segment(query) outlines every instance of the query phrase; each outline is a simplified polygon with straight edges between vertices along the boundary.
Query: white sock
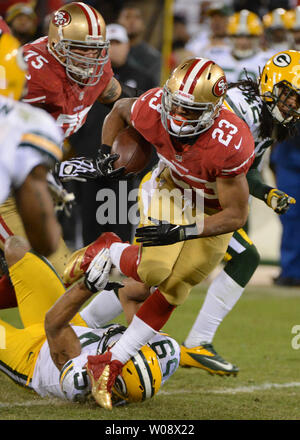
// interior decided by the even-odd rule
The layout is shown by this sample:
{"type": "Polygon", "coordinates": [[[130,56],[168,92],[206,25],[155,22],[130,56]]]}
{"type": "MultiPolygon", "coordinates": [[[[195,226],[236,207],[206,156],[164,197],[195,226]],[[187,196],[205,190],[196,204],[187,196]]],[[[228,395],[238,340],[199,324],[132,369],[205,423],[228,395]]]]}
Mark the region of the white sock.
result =
{"type": "Polygon", "coordinates": [[[147,343],[153,336],[157,334],[157,332],[138,317],[135,315],[132,321],[127,329],[116,344],[111,348],[112,360],[116,359],[125,364],[131,357],[136,355],[139,349],[147,343]]]}
{"type": "Polygon", "coordinates": [[[122,243],[116,242],[118,243],[113,243],[110,247],[110,255],[112,263],[119,271],[120,272],[122,273],[120,269],[120,262],[121,256],[123,252],[130,244],[126,243],[122,243]]]}
{"type": "Polygon", "coordinates": [[[86,323],[88,327],[93,328],[97,328],[102,326],[106,324],[118,316],[124,311],[119,300],[113,290],[108,291],[104,290],[97,295],[93,299],[81,312],[80,310],[80,315],[86,323]]]}
{"type": "Polygon", "coordinates": [[[237,284],[223,269],[213,281],[209,288],[203,305],[189,334],[184,343],[185,346],[189,348],[198,346],[205,342],[211,343],[220,324],[228,313],[234,306],[244,291],[244,288],[237,284]]]}

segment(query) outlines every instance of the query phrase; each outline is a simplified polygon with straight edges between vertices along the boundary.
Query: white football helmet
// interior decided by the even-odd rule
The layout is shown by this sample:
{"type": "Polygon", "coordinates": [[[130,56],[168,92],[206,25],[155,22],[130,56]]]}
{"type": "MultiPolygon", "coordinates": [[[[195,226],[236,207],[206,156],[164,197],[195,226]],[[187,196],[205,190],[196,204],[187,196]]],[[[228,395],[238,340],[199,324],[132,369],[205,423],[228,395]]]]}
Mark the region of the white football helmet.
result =
{"type": "Polygon", "coordinates": [[[109,59],[108,52],[109,42],[106,38],[106,27],[104,19],[98,11],[85,3],[79,2],[73,2],[63,6],[55,12],[50,22],[48,36],[48,49],[53,56],[66,68],[66,72],[69,78],[80,85],[87,86],[92,86],[98,83],[103,72],[104,66],[109,59]],[[86,51],[97,49],[96,55],[92,57],[76,53],[76,50],[86,51]]]}
{"type": "Polygon", "coordinates": [[[227,87],[227,82],[224,72],[217,64],[210,60],[203,58],[193,58],[183,62],[174,70],[164,86],[161,107],[161,118],[163,126],[170,135],[180,138],[190,137],[194,137],[207,130],[213,125],[214,120],[218,115],[226,93],[227,87]],[[182,114],[178,114],[178,108],[192,114],[192,119],[185,118],[182,114]]]}

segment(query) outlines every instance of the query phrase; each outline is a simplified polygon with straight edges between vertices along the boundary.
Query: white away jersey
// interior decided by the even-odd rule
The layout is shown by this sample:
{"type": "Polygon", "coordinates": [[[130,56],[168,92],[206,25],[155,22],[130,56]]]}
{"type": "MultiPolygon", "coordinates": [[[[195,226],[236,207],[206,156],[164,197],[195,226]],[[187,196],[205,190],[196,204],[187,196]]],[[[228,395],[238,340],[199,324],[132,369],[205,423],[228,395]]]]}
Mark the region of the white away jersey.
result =
{"type": "MultiPolygon", "coordinates": [[[[72,326],[78,336],[81,343],[81,354],[77,357],[68,361],[64,366],[60,372],[51,359],[49,348],[47,341],[44,344],[41,349],[36,363],[31,385],[34,390],[41,396],[54,396],[72,401],[84,401],[86,397],[90,392],[90,383],[85,367],[88,355],[95,355],[98,353],[102,353],[113,343],[117,341],[125,330],[125,327],[115,324],[103,328],[95,329],[77,326],[72,326]]],[[[157,354],[162,373],[162,384],[175,372],[179,365],[180,355],[180,348],[178,343],[170,337],[164,334],[158,334],[150,340],[149,345],[157,354]]]]}
{"type": "Polygon", "coordinates": [[[251,167],[257,167],[261,162],[262,157],[266,149],[272,145],[275,139],[270,138],[263,138],[259,136],[260,126],[260,118],[262,103],[261,99],[258,97],[250,97],[248,93],[235,87],[228,90],[226,96],[224,104],[228,109],[232,111],[238,116],[245,121],[248,126],[249,127],[255,142],[255,160],[251,167]]]}
{"type": "Polygon", "coordinates": [[[43,110],[31,106],[5,97],[0,95],[0,203],[3,203],[9,195],[11,189],[16,189],[22,185],[28,175],[36,165],[42,164],[51,167],[55,161],[62,159],[62,147],[63,137],[61,129],[57,127],[54,119],[43,110]]]}

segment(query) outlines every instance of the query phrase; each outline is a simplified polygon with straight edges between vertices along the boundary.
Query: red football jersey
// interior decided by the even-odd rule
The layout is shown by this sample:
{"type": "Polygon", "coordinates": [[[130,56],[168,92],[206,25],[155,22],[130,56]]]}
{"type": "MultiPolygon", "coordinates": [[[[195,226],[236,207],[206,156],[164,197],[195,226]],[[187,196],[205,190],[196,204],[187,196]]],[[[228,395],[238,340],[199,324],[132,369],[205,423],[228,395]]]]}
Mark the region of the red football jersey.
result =
{"type": "Polygon", "coordinates": [[[27,77],[28,91],[23,101],[43,108],[55,118],[58,124],[65,131],[65,138],[76,132],[84,123],[87,117],[88,112],[97,99],[108,85],[113,75],[110,60],[105,65],[100,80],[96,85],[83,87],[68,78],[64,68],[47,49],[48,37],[43,37],[35,41],[24,46],[24,50],[25,58],[28,64],[28,73],[27,77]]]}
{"type": "Polygon", "coordinates": [[[164,128],[161,121],[161,98],[163,92],[161,88],[155,88],[143,94],[135,103],[132,109],[131,120],[135,129],[141,133],[143,137],[155,146],[159,159],[169,167],[174,181],[178,187],[187,188],[187,184],[193,190],[201,190],[204,197],[205,207],[221,209],[218,198],[216,179],[232,177],[242,173],[246,174],[254,159],[254,141],[249,128],[246,123],[233,113],[223,107],[211,128],[201,134],[193,145],[174,142],[169,134],[164,128]]]}
{"type": "Polygon", "coordinates": [[[0,15],[0,36],[3,33],[9,33],[10,35],[11,31],[9,27],[3,18],[0,15]]]}

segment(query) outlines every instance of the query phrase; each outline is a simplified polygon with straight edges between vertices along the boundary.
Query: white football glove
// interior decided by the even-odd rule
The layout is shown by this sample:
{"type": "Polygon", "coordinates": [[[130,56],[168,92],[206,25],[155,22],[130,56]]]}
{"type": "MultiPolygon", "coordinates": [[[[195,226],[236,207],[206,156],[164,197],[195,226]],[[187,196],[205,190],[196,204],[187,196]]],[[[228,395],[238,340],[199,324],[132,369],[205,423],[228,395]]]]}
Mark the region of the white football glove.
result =
{"type": "Polygon", "coordinates": [[[109,249],[104,248],[94,257],[89,266],[85,274],[85,284],[88,289],[93,293],[95,293],[105,288],[109,281],[109,275],[111,268],[112,262],[109,253],[109,249]]]}

